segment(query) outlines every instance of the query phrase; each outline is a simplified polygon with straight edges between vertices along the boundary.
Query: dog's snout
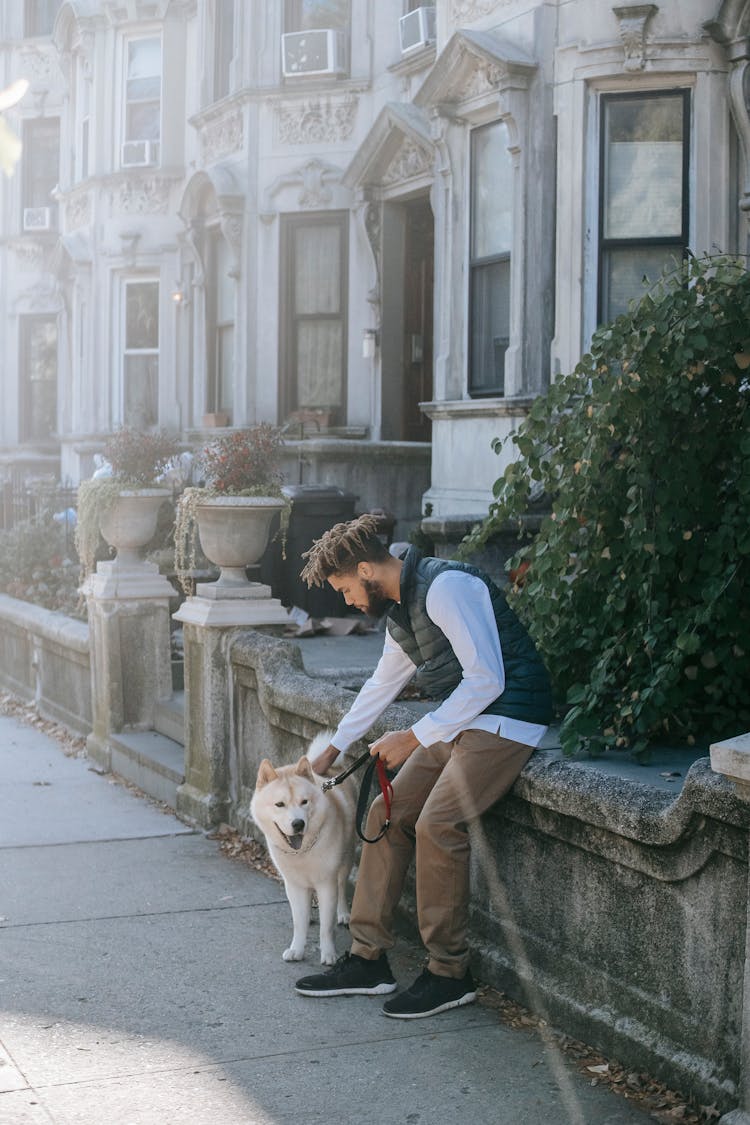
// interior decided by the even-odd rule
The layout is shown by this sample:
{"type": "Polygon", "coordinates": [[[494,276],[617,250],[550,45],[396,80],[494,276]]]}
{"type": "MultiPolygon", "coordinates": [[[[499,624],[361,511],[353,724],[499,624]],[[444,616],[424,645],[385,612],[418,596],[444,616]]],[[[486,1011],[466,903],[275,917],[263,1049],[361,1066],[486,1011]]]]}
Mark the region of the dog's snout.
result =
{"type": "Polygon", "coordinates": [[[305,821],[299,818],[292,821],[292,828],[295,833],[299,833],[304,829],[305,825],[305,821]]]}

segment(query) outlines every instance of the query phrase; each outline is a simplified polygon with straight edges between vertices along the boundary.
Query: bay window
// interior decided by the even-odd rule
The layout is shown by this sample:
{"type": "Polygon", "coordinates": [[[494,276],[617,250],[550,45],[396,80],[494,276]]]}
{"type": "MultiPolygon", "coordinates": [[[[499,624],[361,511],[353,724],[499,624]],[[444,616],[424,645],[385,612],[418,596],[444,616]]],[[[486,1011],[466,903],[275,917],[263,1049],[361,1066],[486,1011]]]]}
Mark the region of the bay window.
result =
{"type": "Polygon", "coordinates": [[[124,344],[123,367],[123,424],[137,429],[145,429],[155,426],[158,420],[159,328],[159,282],[155,280],[129,280],[124,283],[124,344]]]}
{"type": "Polygon", "coordinates": [[[505,123],[497,122],[474,129],[471,134],[471,194],[469,319],[470,329],[468,390],[473,397],[504,395],[505,391],[505,359],[510,337],[511,253],[513,229],[513,168],[508,146],[508,131],[505,123]]]}
{"type": "Polygon", "coordinates": [[[122,166],[132,166],[154,164],[159,162],[161,131],[161,84],[162,60],[161,39],[157,36],[131,40],[126,43],[126,69],[124,99],[124,121],[122,155],[122,166]]]}

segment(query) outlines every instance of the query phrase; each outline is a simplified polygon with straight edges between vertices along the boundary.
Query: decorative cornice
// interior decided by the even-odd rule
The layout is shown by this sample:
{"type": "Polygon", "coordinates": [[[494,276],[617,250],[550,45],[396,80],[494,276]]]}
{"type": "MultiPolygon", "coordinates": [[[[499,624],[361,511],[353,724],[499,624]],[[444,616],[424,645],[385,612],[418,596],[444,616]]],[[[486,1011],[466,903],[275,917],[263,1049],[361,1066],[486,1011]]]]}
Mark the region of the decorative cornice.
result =
{"type": "Polygon", "coordinates": [[[358,105],[358,98],[350,94],[343,100],[330,97],[322,98],[311,98],[303,102],[279,104],[276,110],[277,132],[278,140],[282,145],[341,142],[348,139],[353,131],[358,105]]]}
{"type": "Polygon", "coordinates": [[[342,169],[314,158],[295,170],[277,178],[265,191],[260,218],[267,223],[273,220],[277,212],[274,203],[276,195],[285,188],[299,187],[298,206],[304,209],[323,209],[331,203],[333,193],[328,185],[333,182],[340,183],[342,176],[342,169]]]}
{"type": "Polygon", "coordinates": [[[173,179],[152,174],[137,177],[129,175],[110,187],[109,192],[110,204],[113,210],[126,214],[157,213],[166,213],[169,208],[170,197],[173,184],[173,179]]]}
{"type": "Polygon", "coordinates": [[[619,22],[619,32],[625,51],[624,71],[634,72],[644,69],[646,62],[645,54],[646,46],[646,26],[649,21],[658,10],[658,6],[654,4],[615,6],[612,10],[619,22]]]}

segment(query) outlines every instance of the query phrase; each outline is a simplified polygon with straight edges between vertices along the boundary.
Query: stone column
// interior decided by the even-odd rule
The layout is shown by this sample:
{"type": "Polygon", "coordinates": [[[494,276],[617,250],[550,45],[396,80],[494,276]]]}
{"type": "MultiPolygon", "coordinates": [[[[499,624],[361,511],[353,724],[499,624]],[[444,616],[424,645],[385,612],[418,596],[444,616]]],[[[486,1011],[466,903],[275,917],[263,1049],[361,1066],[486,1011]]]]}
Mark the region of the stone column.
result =
{"type": "Polygon", "coordinates": [[[270,587],[257,583],[235,589],[214,584],[198,585],[198,596],[188,598],[174,617],[183,624],[185,673],[185,782],[177,790],[177,812],[204,828],[214,827],[226,819],[230,801],[230,785],[234,727],[233,682],[230,654],[232,640],[239,629],[256,628],[271,631],[288,625],[289,617],[279,600],[272,597],[270,587]]]}
{"type": "Polygon", "coordinates": [[[156,705],[172,695],[169,602],[175,591],[155,564],[144,562],[120,566],[116,559],[111,562],[101,562],[84,587],[88,610],[91,661],[93,729],[87,740],[87,750],[90,757],[106,769],[111,767],[110,734],[125,730],[153,730],[156,705]]]}
{"type": "MultiPolygon", "coordinates": [[[[740,1064],[740,1103],[737,1108],[722,1117],[718,1125],[750,1125],[750,884],[749,880],[742,1015],[742,1040],[740,1064]]],[[[711,765],[714,771],[728,777],[733,783],[739,796],[750,804],[750,732],[713,744],[710,748],[711,765]]]]}

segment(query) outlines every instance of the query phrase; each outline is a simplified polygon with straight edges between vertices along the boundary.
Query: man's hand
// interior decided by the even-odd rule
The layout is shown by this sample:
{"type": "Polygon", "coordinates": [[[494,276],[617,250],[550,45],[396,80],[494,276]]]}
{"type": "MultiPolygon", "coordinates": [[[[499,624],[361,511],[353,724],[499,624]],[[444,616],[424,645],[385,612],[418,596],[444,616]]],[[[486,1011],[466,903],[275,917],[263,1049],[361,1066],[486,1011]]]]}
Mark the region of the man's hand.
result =
{"type": "Polygon", "coordinates": [[[331,744],[317,757],[311,761],[311,766],[314,772],[324,776],[331,767],[339,754],[339,750],[331,744]]]}
{"type": "Polygon", "coordinates": [[[372,756],[378,755],[388,769],[395,769],[404,763],[412,753],[420,744],[411,729],[387,733],[369,747],[372,756]]]}

